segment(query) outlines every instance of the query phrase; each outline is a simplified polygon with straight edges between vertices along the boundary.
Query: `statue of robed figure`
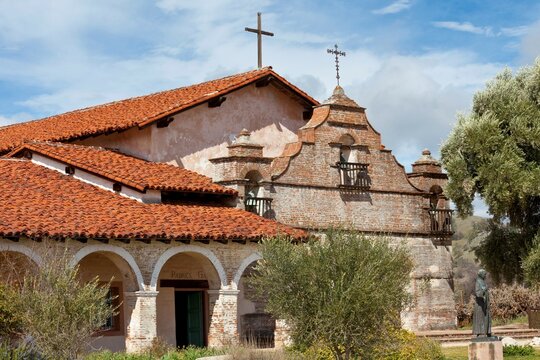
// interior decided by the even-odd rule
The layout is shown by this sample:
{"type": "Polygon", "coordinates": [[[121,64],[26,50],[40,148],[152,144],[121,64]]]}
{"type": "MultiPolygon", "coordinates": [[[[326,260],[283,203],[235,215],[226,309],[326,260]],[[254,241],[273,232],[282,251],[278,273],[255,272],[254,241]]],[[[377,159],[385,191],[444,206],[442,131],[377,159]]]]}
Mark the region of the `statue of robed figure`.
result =
{"type": "Polygon", "coordinates": [[[491,337],[491,317],[489,311],[489,290],[485,280],[487,274],[484,269],[480,269],[476,280],[475,289],[475,303],[473,315],[473,335],[480,337],[491,337]]]}

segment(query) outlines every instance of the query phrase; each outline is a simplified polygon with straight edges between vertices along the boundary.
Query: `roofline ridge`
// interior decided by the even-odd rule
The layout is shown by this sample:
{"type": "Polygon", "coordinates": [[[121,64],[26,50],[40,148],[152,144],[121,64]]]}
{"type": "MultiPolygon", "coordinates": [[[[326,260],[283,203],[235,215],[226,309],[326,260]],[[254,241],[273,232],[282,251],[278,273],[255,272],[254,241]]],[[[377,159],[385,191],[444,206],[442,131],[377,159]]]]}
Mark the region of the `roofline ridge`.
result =
{"type": "Polygon", "coordinates": [[[272,67],[263,67],[265,68],[251,70],[234,74],[229,75],[219,78],[200,82],[171,89],[162,90],[142,95],[130,97],[123,99],[115,100],[101,104],[92,105],[76,109],[71,110],[57,114],[52,115],[36,119],[10,124],[0,127],[0,131],[7,128],[14,126],[18,126],[27,124],[35,122],[44,121],[54,117],[56,117],[100,108],[131,101],[160,94],[176,91],[186,88],[197,86],[216,81],[220,81],[229,78],[246,74],[253,72],[266,71],[272,70],[272,67]]]}

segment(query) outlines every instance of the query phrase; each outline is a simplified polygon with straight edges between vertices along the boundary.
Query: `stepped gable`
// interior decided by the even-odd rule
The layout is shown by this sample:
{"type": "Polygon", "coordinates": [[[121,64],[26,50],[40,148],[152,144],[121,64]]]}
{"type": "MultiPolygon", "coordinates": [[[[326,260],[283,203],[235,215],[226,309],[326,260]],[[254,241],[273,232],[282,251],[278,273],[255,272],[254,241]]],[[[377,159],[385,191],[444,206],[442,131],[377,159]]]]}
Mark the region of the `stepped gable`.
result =
{"type": "Polygon", "coordinates": [[[286,235],[296,239],[302,239],[308,236],[305,232],[236,208],[211,206],[189,205],[145,204],[99,188],[24,159],[0,159],[0,192],[10,195],[0,197],[0,236],[9,238],[28,237],[32,239],[47,237],[58,239],[72,238],[79,239],[93,238],[116,239],[151,239],[170,240],[193,239],[220,240],[258,240],[265,236],[286,235]]]}
{"type": "Polygon", "coordinates": [[[159,190],[237,195],[235,190],[213,183],[211,179],[195,172],[165,163],[150,162],[107,149],[96,147],[47,142],[32,142],[21,146],[9,154],[8,157],[20,157],[29,152],[34,152],[111,180],[136,189],[142,192],[150,189],[159,190]]]}
{"type": "Polygon", "coordinates": [[[58,141],[62,142],[121,131],[134,127],[142,127],[147,126],[159,120],[222,96],[248,85],[262,81],[270,82],[282,91],[287,93],[308,106],[318,105],[317,101],[276,73],[270,67],[266,67],[194,85],[132,98],[91,107],[24,123],[7,126],[0,128],[0,154],[5,153],[28,141],[58,141]]]}

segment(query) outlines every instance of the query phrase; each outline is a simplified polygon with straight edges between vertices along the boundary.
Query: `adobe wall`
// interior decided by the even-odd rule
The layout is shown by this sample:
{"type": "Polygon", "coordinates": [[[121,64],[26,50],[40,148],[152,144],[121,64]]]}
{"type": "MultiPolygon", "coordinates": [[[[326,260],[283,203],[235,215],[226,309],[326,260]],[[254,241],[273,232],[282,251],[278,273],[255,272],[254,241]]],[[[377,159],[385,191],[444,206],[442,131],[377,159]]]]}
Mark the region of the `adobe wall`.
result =
{"type": "Polygon", "coordinates": [[[264,146],[264,155],[270,157],[278,156],[286,144],[297,139],[296,131],[307,122],[303,118],[304,107],[288,95],[271,85],[258,88],[253,84],[226,95],[227,100],[218,107],[211,108],[205,103],[175,115],[174,120],[167,127],[159,128],[154,124],[141,130],[133,129],[120,133],[100,136],[78,142],[84,145],[100,146],[118,149],[123,152],[152,161],[171,163],[213,177],[213,166],[208,159],[227,155],[227,146],[244,127],[252,132],[252,139],[264,146]]]}

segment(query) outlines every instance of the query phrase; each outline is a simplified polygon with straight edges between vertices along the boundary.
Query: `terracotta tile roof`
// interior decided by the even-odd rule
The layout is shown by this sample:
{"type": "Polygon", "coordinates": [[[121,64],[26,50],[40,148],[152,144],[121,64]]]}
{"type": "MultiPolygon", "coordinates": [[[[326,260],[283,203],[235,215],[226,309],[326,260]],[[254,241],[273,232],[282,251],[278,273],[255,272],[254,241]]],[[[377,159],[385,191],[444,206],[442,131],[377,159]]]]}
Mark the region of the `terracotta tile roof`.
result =
{"type": "Polygon", "coordinates": [[[148,125],[162,118],[179,112],[226,94],[262,79],[271,76],[276,79],[278,84],[303,101],[311,105],[318,105],[318,102],[276,73],[270,68],[263,68],[194,85],[133,98],[78,110],[42,119],[0,128],[0,154],[11,150],[27,141],[35,140],[40,141],[67,141],[102,134],[125,130],[136,126],[141,127],[148,125]]]}
{"type": "Polygon", "coordinates": [[[154,238],[175,240],[186,239],[231,240],[235,239],[256,240],[267,235],[285,234],[299,239],[306,236],[305,232],[276,222],[236,208],[186,205],[145,204],[93,186],[53,170],[34,164],[28,160],[2,159],[0,163],[0,192],[6,196],[0,197],[0,236],[10,237],[14,236],[66,238],[150,239],[154,238]]]}
{"type": "Polygon", "coordinates": [[[21,146],[6,156],[10,157],[23,155],[27,151],[35,152],[100,176],[136,189],[143,192],[148,189],[189,192],[217,193],[222,194],[236,195],[238,191],[213,183],[210,178],[189,170],[177,167],[169,164],[150,162],[103,148],[50,142],[31,142],[21,146]]]}

